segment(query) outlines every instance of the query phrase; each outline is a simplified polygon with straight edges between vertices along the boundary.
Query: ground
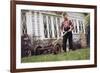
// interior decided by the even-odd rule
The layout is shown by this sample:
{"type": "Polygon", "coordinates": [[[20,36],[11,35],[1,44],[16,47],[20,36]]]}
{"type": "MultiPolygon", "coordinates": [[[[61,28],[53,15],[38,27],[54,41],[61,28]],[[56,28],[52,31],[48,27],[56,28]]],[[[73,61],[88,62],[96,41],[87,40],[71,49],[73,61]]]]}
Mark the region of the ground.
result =
{"type": "Polygon", "coordinates": [[[22,58],[21,61],[22,63],[33,62],[42,62],[53,61],[57,61],[70,60],[86,60],[90,58],[90,49],[88,48],[82,48],[84,49],[80,49],[73,51],[66,52],[57,54],[57,55],[52,54],[40,55],[35,56],[27,57],[22,58]]]}

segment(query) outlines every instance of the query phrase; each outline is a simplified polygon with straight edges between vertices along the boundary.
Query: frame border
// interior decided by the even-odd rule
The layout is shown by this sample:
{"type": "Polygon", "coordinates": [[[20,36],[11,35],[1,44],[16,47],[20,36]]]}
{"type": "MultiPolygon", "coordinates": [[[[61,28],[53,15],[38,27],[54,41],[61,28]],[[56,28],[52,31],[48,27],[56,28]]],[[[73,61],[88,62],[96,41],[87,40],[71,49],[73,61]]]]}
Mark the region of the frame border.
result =
{"type": "Polygon", "coordinates": [[[10,25],[11,23],[10,28],[11,26],[10,33],[10,44],[11,52],[10,50],[11,54],[10,52],[11,59],[10,64],[10,70],[12,73],[17,72],[24,72],[35,71],[39,71],[54,70],[69,69],[85,68],[96,67],[97,67],[97,6],[91,5],[85,5],[71,4],[56,3],[41,2],[27,1],[16,1],[12,0],[10,4],[10,9],[11,7],[10,12],[10,25]],[[66,7],[81,8],[85,8],[94,9],[94,64],[86,65],[81,65],[69,66],[65,66],[51,67],[32,68],[18,69],[16,69],[16,6],[17,4],[28,5],[33,5],[48,6],[53,6],[62,7],[66,7]]]}

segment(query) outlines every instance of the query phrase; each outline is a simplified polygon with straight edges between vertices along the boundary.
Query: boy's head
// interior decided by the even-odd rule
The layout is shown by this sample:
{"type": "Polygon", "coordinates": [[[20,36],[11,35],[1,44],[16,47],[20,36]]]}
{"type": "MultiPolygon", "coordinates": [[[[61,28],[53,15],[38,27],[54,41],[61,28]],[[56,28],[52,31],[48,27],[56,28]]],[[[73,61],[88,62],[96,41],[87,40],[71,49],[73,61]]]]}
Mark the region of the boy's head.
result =
{"type": "Polygon", "coordinates": [[[63,14],[64,20],[68,20],[68,17],[66,13],[63,14]]]}

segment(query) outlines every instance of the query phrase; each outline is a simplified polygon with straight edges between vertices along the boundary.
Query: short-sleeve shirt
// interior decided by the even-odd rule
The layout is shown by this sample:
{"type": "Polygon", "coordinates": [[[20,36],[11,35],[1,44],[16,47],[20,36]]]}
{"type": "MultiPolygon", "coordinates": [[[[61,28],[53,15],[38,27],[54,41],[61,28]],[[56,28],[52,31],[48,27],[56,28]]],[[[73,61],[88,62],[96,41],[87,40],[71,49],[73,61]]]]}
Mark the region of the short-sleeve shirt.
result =
{"type": "Polygon", "coordinates": [[[62,22],[62,29],[63,27],[64,31],[68,31],[70,28],[70,26],[74,27],[73,26],[70,20],[65,20],[67,21],[62,22]]]}

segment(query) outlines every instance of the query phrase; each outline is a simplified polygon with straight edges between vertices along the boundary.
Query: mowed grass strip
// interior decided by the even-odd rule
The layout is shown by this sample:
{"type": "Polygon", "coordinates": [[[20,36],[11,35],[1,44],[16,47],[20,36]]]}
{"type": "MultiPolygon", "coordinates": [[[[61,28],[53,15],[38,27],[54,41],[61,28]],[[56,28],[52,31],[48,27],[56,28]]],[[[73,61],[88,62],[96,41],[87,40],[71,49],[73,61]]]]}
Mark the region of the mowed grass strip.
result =
{"type": "Polygon", "coordinates": [[[50,54],[40,55],[34,56],[36,55],[29,57],[25,57],[21,59],[22,64],[23,63],[32,62],[42,62],[53,61],[57,61],[70,60],[86,60],[90,58],[90,49],[88,48],[84,48],[86,49],[80,49],[73,51],[65,52],[54,55],[55,54],[50,54]]]}

